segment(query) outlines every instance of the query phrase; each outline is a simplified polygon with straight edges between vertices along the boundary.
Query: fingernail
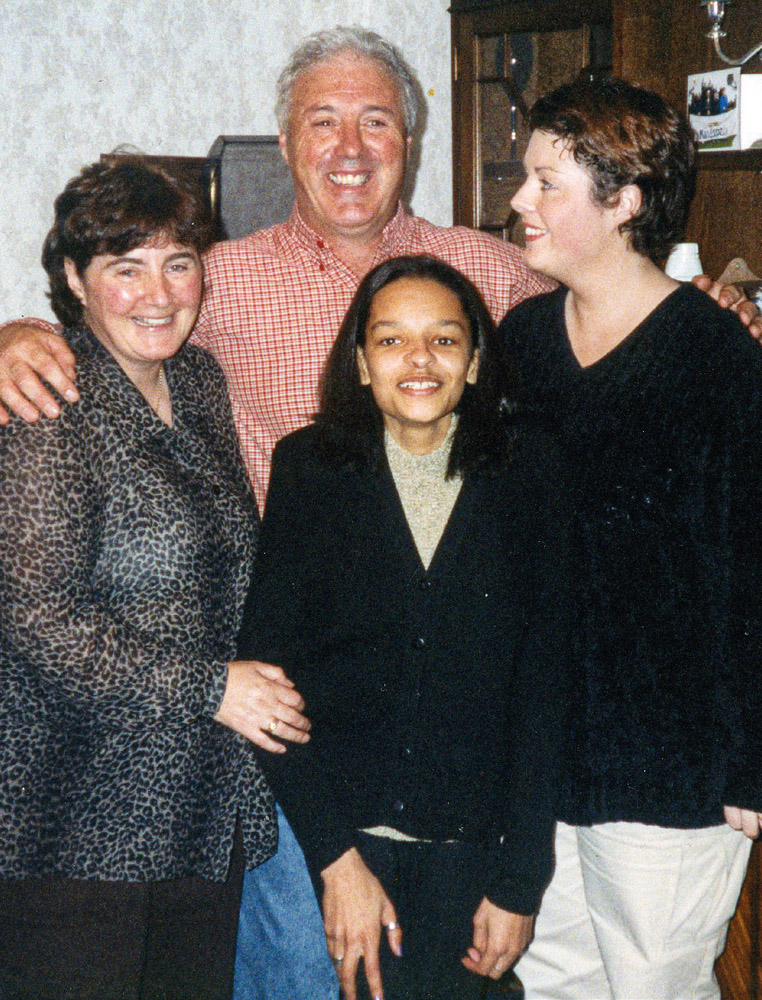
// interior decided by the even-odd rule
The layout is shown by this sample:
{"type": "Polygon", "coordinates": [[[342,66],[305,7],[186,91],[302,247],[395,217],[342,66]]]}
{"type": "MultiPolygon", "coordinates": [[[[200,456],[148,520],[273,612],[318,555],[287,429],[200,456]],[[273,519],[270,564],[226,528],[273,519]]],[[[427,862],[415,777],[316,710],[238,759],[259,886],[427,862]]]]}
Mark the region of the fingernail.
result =
{"type": "Polygon", "coordinates": [[[402,945],[401,944],[397,946],[397,947],[394,951],[394,952],[398,957],[402,957],[403,953],[402,945]]]}
{"type": "Polygon", "coordinates": [[[79,393],[74,390],[69,389],[65,393],[65,398],[70,402],[74,402],[78,401],[79,397],[79,393]]]}

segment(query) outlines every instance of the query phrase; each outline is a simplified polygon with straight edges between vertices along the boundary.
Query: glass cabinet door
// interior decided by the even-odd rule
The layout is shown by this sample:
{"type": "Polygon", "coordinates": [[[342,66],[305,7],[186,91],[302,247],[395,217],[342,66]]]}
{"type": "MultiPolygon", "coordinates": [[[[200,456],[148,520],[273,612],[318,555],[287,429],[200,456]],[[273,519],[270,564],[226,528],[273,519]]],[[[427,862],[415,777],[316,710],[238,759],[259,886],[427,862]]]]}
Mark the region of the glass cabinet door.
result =
{"type": "MultiPolygon", "coordinates": [[[[474,21],[470,35],[462,32],[454,56],[454,88],[455,138],[461,148],[455,149],[456,197],[459,188],[470,196],[455,211],[456,221],[520,242],[522,238],[509,202],[523,181],[523,158],[528,140],[527,114],[536,98],[583,73],[610,73],[611,59],[611,16],[568,25],[568,10],[557,28],[547,16],[559,3],[538,3],[534,5],[506,2],[497,6],[494,17],[482,7],[464,19],[474,21]],[[542,15],[532,27],[531,7],[542,15]]],[[[586,6],[595,14],[595,3],[586,6]]]]}

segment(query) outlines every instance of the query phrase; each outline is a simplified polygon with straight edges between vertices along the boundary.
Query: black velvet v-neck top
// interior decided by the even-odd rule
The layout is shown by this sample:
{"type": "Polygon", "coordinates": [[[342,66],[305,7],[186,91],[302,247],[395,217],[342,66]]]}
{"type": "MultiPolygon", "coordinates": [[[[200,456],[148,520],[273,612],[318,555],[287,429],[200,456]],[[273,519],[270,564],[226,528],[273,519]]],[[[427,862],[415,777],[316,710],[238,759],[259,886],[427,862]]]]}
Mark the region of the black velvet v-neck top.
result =
{"type": "Polygon", "coordinates": [[[690,285],[680,286],[620,344],[594,365],[582,368],[571,350],[564,323],[565,288],[531,300],[508,313],[500,328],[508,350],[517,358],[526,402],[543,413],[557,432],[574,475],[573,509],[580,546],[578,620],[575,637],[571,739],[561,818],[580,824],[620,820],[689,828],[722,822],[722,804],[762,809],[762,765],[758,727],[762,676],[762,351],[735,317],[690,285]]]}

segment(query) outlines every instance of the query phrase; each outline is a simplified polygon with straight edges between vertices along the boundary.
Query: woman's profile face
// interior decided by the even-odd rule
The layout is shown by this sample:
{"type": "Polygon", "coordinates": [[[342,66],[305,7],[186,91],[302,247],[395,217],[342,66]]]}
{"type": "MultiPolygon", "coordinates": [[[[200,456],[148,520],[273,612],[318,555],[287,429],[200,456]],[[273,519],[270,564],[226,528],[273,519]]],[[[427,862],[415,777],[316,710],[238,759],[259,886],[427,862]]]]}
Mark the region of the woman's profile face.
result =
{"type": "Polygon", "coordinates": [[[613,209],[594,202],[592,194],[592,180],[587,170],[576,161],[562,139],[552,133],[536,130],[531,135],[524,159],[527,179],[511,201],[511,207],[521,215],[525,231],[525,261],[528,266],[568,285],[570,277],[592,265],[606,265],[610,251],[621,249],[622,238],[613,209]]]}
{"type": "Polygon", "coordinates": [[[461,399],[465,385],[477,381],[478,355],[473,349],[470,326],[458,296],[447,287],[430,278],[403,277],[385,286],[376,293],[372,301],[366,328],[365,346],[357,349],[361,383],[370,386],[375,401],[382,413],[386,428],[403,447],[418,440],[429,442],[432,450],[443,441],[449,427],[451,415],[461,399]]]}
{"type": "Polygon", "coordinates": [[[106,254],[94,256],[80,277],[72,261],[65,261],[66,275],[70,288],[84,306],[84,318],[95,335],[126,371],[163,361],[176,353],[189,335],[198,311],[202,289],[202,265],[195,249],[168,242],[144,245],[117,256],[106,254]]]}

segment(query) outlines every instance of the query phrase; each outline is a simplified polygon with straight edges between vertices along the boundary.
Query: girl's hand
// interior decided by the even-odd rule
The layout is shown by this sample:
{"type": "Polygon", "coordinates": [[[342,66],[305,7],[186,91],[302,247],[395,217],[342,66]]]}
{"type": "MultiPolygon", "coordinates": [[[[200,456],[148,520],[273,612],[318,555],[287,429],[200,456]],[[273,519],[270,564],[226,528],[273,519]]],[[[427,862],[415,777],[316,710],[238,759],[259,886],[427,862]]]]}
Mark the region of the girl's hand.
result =
{"type": "Polygon", "coordinates": [[[356,976],[359,959],[363,958],[367,981],[373,1000],[384,1000],[379,961],[379,951],[382,928],[386,929],[389,946],[395,955],[402,956],[402,931],[398,924],[395,908],[378,880],[365,864],[356,848],[352,848],[321,872],[324,884],[323,905],[324,923],[329,953],[335,965],[344,997],[348,1000],[356,1000],[356,976]]]}

